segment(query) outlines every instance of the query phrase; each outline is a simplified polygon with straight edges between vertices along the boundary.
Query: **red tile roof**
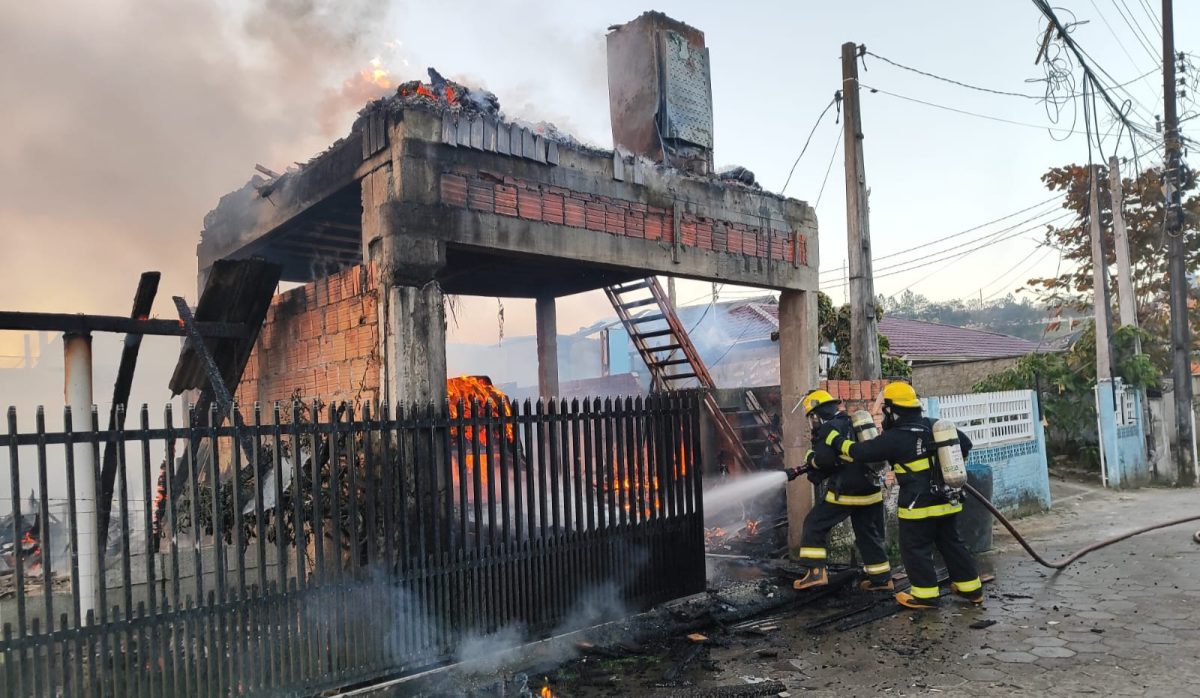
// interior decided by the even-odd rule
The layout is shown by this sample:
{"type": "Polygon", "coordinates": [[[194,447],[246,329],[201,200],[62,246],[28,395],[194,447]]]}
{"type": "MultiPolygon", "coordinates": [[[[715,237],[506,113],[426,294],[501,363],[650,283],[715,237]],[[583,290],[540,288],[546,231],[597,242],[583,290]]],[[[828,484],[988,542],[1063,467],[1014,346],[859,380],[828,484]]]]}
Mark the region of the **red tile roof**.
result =
{"type": "Polygon", "coordinates": [[[888,338],[890,346],[889,355],[912,361],[950,361],[1020,356],[1039,350],[1038,343],[1012,336],[988,331],[885,316],[879,324],[879,331],[888,338]]]}

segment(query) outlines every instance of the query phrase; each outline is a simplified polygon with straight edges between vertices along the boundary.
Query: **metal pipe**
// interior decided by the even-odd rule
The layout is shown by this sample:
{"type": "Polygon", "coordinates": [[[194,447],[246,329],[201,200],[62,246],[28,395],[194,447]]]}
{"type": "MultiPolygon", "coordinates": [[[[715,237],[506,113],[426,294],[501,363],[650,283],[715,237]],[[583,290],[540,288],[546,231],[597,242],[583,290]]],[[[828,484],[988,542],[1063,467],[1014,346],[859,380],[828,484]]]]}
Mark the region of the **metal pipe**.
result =
{"type": "MultiPolygon", "coordinates": [[[[95,609],[98,589],[98,532],[96,502],[95,459],[92,443],[82,442],[74,445],[74,465],[75,469],[79,574],[79,596],[82,614],[95,609]]],[[[73,428],[76,433],[92,433],[96,429],[92,419],[93,403],[92,354],[91,333],[64,334],[64,396],[66,405],[70,408],[73,428]]]]}

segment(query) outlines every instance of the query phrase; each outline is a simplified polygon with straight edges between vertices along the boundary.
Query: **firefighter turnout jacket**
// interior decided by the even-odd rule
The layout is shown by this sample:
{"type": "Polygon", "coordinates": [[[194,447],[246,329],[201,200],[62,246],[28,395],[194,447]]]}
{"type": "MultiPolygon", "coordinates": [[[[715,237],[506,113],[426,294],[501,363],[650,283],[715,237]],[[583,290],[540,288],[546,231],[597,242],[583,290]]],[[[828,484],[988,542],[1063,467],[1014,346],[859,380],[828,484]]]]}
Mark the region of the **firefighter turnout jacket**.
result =
{"type": "Polygon", "coordinates": [[[824,501],[847,506],[860,506],[878,503],[883,501],[881,476],[870,466],[870,461],[857,458],[844,452],[842,443],[851,444],[854,433],[850,417],[844,412],[839,412],[836,416],[822,423],[813,435],[812,461],[824,481],[825,488],[824,501]]]}
{"type": "MultiPolygon", "coordinates": [[[[951,501],[935,484],[940,480],[933,441],[931,420],[917,414],[902,416],[891,426],[874,439],[858,443],[844,437],[834,437],[829,444],[839,455],[848,456],[855,464],[882,461],[890,463],[899,487],[898,518],[912,520],[944,516],[961,512],[962,501],[951,501]]],[[[968,437],[959,429],[958,437],[965,460],[973,444],[968,437]]]]}

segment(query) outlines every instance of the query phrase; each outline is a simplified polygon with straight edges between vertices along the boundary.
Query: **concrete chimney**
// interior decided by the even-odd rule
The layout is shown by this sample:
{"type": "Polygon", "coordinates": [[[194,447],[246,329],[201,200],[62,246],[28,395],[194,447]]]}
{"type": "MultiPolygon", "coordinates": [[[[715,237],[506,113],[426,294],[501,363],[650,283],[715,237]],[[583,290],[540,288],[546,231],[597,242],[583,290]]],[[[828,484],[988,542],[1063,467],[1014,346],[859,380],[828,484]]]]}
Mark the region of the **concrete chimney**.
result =
{"type": "Polygon", "coordinates": [[[607,55],[611,121],[614,144],[618,147],[696,174],[707,174],[712,172],[713,118],[709,58],[702,31],[657,12],[647,12],[631,22],[611,28],[607,38],[607,55]]]}

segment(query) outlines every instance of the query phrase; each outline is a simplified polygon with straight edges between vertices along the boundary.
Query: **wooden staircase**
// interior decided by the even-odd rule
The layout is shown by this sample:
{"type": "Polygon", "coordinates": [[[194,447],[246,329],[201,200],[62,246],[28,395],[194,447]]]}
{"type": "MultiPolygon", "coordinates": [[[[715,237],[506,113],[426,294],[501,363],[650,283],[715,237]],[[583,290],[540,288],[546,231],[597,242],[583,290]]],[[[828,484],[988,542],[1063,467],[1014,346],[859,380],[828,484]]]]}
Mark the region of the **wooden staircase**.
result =
{"type": "Polygon", "coordinates": [[[650,372],[654,390],[673,390],[696,388],[705,389],[705,405],[720,439],[733,461],[727,465],[736,470],[747,471],[776,466],[772,461],[783,454],[777,429],[752,392],[746,391],[742,405],[735,408],[721,408],[714,396],[715,383],[656,278],[649,278],[606,287],[605,291],[637,350],[650,372]]]}

